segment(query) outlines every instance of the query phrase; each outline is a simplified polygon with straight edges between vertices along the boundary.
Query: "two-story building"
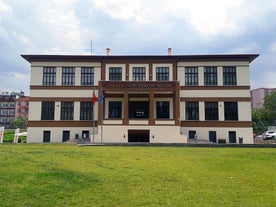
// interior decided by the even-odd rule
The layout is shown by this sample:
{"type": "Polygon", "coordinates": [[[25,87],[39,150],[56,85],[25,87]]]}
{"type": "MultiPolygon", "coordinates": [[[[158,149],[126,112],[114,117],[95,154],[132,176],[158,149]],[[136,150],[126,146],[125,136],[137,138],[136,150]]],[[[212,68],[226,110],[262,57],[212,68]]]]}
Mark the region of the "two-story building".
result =
{"type": "Polygon", "coordinates": [[[137,142],[160,143],[184,143],[195,138],[212,142],[218,142],[218,139],[225,139],[227,143],[238,143],[239,138],[243,138],[243,143],[253,143],[251,119],[249,65],[259,54],[188,55],[172,55],[170,48],[167,55],[109,55],[109,49],[106,55],[22,55],[31,65],[28,134],[27,142],[63,142],[77,138],[85,137],[96,143],[118,143],[137,142]],[[93,93],[98,97],[98,102],[93,97],[93,93]]]}

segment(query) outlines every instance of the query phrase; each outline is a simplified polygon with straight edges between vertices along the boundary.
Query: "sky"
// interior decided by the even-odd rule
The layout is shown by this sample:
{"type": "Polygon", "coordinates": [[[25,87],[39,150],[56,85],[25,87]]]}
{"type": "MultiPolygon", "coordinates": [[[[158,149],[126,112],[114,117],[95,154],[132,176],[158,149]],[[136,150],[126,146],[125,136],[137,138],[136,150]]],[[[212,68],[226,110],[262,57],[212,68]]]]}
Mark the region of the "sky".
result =
{"type": "Polygon", "coordinates": [[[111,55],[167,55],[167,48],[172,48],[172,54],[177,55],[233,54],[259,54],[261,55],[250,64],[250,81],[251,89],[263,87],[276,88],[276,0],[156,0],[30,0],[0,0],[0,91],[17,92],[23,91],[29,96],[30,72],[30,64],[19,55],[24,54],[57,54],[90,55],[92,42],[92,55],[105,55],[105,48],[111,48],[111,55]]]}

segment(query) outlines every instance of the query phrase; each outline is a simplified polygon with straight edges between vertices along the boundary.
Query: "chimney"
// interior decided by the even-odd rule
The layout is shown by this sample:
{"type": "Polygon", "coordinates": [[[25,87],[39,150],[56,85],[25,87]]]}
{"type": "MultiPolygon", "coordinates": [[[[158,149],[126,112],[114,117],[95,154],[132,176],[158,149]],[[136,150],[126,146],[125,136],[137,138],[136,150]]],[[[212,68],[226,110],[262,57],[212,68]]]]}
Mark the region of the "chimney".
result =
{"type": "Polygon", "coordinates": [[[106,55],[109,56],[110,54],[110,48],[106,48],[106,55]]]}
{"type": "Polygon", "coordinates": [[[172,54],[172,48],[168,48],[168,56],[171,56],[172,54]]]}

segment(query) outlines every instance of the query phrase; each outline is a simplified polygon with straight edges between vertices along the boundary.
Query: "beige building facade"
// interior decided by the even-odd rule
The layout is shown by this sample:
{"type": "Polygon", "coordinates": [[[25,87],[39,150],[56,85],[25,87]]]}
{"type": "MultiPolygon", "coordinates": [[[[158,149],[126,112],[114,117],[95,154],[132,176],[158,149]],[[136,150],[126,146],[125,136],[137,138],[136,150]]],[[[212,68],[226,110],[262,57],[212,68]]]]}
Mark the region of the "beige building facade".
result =
{"type": "Polygon", "coordinates": [[[31,66],[28,136],[27,142],[31,143],[52,142],[64,142],[85,137],[94,143],[124,143],[135,142],[158,143],[186,143],[192,140],[201,140],[217,143],[222,140],[228,143],[253,143],[251,120],[249,65],[258,55],[254,54],[202,55],[154,55],[151,56],[139,55],[113,56],[108,54],[104,56],[50,55],[21,55],[31,66]],[[97,95],[97,102],[93,101],[93,94],[97,95]]]}

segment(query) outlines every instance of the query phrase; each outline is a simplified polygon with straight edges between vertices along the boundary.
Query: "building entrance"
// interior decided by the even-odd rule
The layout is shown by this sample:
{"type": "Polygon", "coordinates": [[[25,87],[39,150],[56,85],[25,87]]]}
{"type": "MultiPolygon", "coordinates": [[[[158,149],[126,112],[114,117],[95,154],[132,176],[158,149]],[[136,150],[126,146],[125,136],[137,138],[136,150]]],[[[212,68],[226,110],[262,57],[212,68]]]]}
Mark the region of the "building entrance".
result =
{"type": "Polygon", "coordinates": [[[149,142],[149,137],[150,131],[148,130],[128,130],[128,142],[149,142]]]}

